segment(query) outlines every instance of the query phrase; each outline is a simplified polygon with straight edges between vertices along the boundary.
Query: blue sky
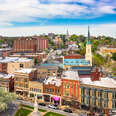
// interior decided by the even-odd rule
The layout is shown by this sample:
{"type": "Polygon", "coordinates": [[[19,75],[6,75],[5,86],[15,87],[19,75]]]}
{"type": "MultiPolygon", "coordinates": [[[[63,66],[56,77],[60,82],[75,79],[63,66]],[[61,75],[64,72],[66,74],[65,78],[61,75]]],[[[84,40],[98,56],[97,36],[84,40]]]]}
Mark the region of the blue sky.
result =
{"type": "Polygon", "coordinates": [[[67,28],[73,33],[85,34],[86,33],[82,33],[86,30],[87,25],[90,25],[91,29],[97,31],[102,31],[100,32],[92,32],[93,35],[105,34],[109,36],[116,36],[115,34],[116,16],[116,0],[0,0],[0,24],[1,34],[6,35],[12,36],[19,35],[29,35],[32,27],[32,31],[31,34],[47,33],[51,31],[57,33],[61,33],[61,32],[65,33],[67,28]],[[105,28],[111,28],[110,32],[105,28]],[[35,30],[35,33],[34,31],[34,27],[40,31],[35,30]],[[80,32],[79,28],[83,28],[80,32]],[[60,30],[56,29],[60,27],[61,28],[60,30]],[[41,27],[44,30],[40,30],[41,27]],[[75,27],[76,25],[78,29],[75,28],[75,27]],[[75,30],[71,28],[73,28],[77,29],[75,30]],[[101,28],[104,30],[99,30],[101,28]],[[27,31],[30,30],[29,32],[27,31]]]}

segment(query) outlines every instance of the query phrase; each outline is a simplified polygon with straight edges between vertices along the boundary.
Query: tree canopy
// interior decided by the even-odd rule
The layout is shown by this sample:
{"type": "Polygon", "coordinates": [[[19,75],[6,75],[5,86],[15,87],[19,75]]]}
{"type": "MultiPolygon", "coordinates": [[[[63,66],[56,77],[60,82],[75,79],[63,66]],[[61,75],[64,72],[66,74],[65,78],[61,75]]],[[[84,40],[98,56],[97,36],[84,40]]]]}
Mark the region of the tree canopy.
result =
{"type": "Polygon", "coordinates": [[[116,53],[112,53],[112,58],[115,62],[116,60],[116,53]]]}
{"type": "Polygon", "coordinates": [[[6,92],[3,88],[0,88],[0,112],[5,110],[6,108],[7,110],[7,105],[12,102],[12,101],[16,99],[16,95],[13,93],[6,92]]]}

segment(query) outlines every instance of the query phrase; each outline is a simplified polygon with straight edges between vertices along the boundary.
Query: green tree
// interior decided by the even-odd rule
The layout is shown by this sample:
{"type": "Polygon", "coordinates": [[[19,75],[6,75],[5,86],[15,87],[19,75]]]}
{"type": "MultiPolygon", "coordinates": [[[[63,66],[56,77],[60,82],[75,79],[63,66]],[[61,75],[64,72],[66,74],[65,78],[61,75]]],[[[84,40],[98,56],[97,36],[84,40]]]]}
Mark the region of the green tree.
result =
{"type": "Polygon", "coordinates": [[[112,58],[115,62],[116,60],[116,53],[112,53],[112,58]]]}
{"type": "Polygon", "coordinates": [[[105,61],[105,59],[99,54],[94,54],[93,57],[93,64],[97,66],[101,66],[104,65],[105,61]]]}
{"type": "Polygon", "coordinates": [[[12,103],[12,101],[16,100],[16,95],[13,93],[6,92],[3,88],[0,88],[0,112],[5,110],[6,109],[7,109],[8,104],[12,103]]]}
{"type": "Polygon", "coordinates": [[[69,37],[69,41],[77,41],[78,40],[78,36],[74,34],[69,37]]]}
{"type": "Polygon", "coordinates": [[[35,58],[35,62],[34,60],[35,65],[38,63],[37,58],[35,58]]]}

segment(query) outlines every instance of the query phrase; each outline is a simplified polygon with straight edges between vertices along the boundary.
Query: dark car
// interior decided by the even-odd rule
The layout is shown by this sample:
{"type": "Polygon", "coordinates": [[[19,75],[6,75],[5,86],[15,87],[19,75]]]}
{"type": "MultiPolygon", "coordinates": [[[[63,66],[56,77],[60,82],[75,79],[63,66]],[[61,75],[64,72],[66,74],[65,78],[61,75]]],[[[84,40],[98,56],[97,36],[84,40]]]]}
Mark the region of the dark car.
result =
{"type": "Polygon", "coordinates": [[[46,105],[45,103],[39,103],[39,105],[43,106],[47,106],[46,105]]]}
{"type": "Polygon", "coordinates": [[[64,109],[63,111],[65,112],[72,113],[72,110],[70,109],[64,109]]]}

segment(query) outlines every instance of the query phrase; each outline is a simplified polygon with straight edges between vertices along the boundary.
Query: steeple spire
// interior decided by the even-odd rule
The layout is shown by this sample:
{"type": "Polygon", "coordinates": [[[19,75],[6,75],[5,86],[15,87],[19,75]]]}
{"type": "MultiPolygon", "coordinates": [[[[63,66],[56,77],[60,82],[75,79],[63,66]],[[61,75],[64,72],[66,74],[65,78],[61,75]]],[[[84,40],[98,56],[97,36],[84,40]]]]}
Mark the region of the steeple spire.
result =
{"type": "Polygon", "coordinates": [[[88,37],[87,44],[91,44],[90,38],[90,34],[89,27],[88,25],[88,37]]]}

